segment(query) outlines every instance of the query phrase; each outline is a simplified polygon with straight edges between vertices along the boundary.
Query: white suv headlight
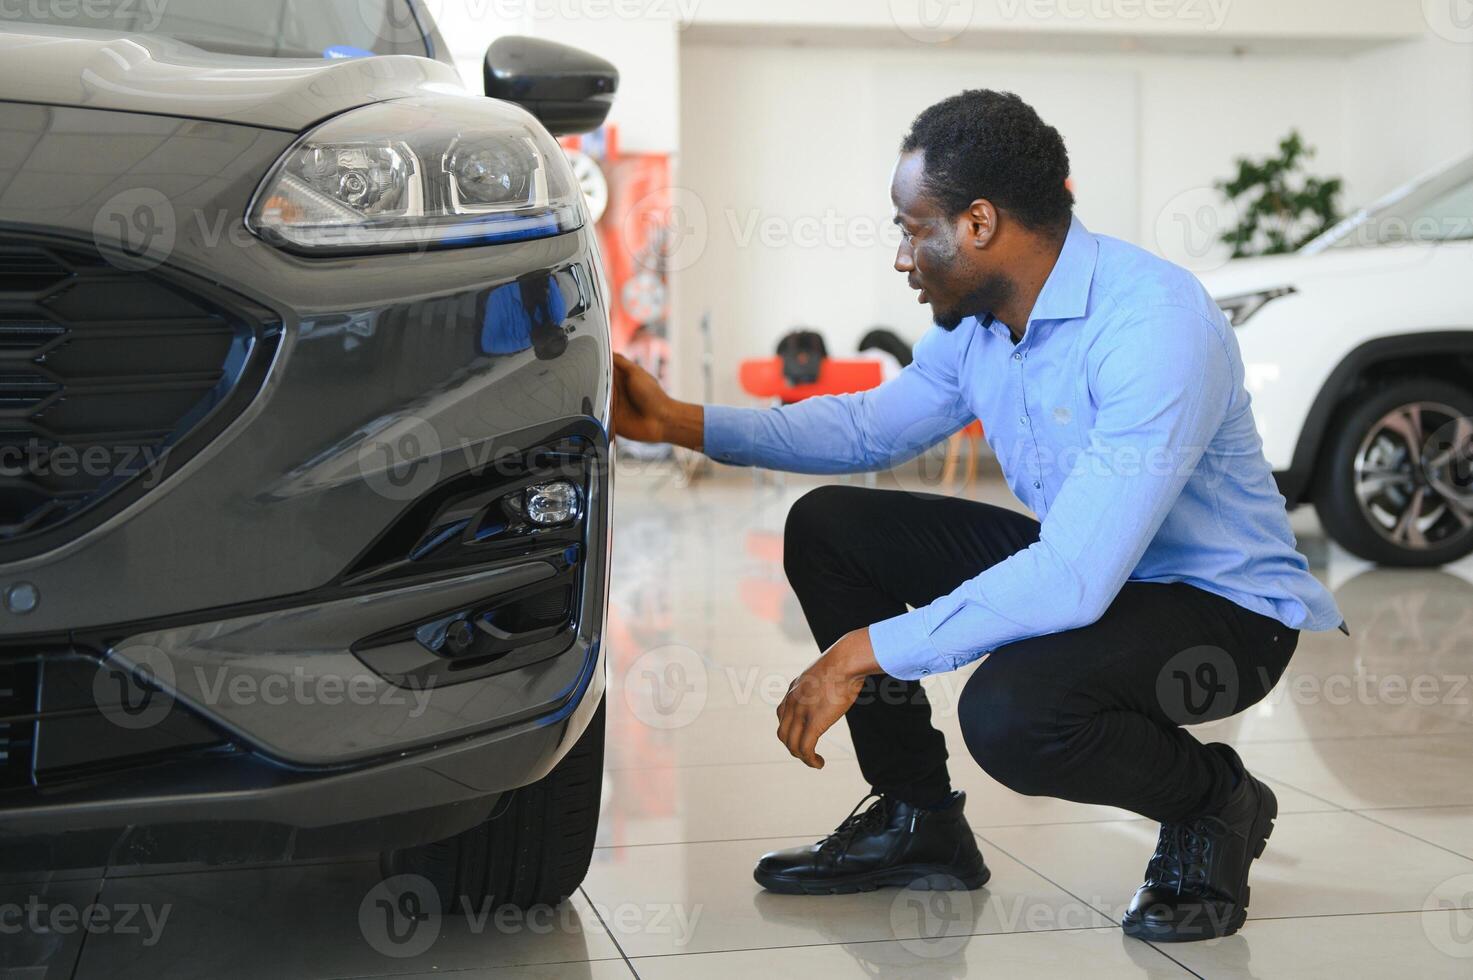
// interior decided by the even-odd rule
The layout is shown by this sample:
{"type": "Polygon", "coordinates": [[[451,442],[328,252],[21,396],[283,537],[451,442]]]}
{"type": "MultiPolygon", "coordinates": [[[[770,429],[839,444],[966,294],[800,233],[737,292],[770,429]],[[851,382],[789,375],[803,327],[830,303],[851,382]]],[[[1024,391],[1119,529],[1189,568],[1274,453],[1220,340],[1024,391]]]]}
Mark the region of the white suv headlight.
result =
{"type": "Polygon", "coordinates": [[[1235,328],[1240,327],[1270,302],[1298,292],[1292,285],[1217,299],[1216,303],[1228,319],[1231,326],[1235,328]]]}
{"type": "Polygon", "coordinates": [[[246,221],[252,233],[281,248],[308,253],[363,253],[506,243],[549,237],[577,229],[585,223],[583,196],[562,150],[527,112],[493,100],[451,98],[401,100],[364,107],[334,118],[306,135],[286,153],[257,192],[246,221]]]}

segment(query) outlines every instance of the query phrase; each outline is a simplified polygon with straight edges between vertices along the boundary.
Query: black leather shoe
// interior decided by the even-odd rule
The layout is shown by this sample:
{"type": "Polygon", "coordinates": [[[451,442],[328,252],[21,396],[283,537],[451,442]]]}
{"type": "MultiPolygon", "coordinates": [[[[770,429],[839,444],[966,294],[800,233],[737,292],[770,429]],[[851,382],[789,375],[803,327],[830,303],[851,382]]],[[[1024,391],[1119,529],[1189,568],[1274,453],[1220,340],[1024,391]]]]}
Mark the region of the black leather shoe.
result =
{"type": "Polygon", "coordinates": [[[1178,824],[1162,824],[1157,848],[1148,865],[1145,881],[1134,897],[1121,922],[1126,935],[1163,942],[1197,941],[1232,935],[1244,924],[1249,898],[1248,876],[1252,861],[1263,853],[1279,808],[1273,791],[1247,773],[1236,753],[1225,745],[1212,745],[1213,749],[1223,753],[1239,773],[1240,782],[1222,811],[1178,824]]]}
{"type": "Polygon", "coordinates": [[[991,876],[963,813],[965,794],[957,791],[948,806],[938,809],[924,809],[881,795],[868,809],[858,812],[869,797],[865,797],[830,836],[813,845],[763,855],[753,873],[757,882],[770,891],[786,894],[845,894],[887,887],[912,887],[922,890],[970,890],[982,887],[991,876]]]}

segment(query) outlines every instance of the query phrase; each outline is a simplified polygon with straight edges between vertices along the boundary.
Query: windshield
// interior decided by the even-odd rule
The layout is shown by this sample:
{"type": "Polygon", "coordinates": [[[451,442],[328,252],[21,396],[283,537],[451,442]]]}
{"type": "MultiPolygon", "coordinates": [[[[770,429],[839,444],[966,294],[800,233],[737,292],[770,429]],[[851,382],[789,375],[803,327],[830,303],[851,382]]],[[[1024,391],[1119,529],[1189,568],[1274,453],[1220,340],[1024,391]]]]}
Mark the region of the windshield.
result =
{"type": "Polygon", "coordinates": [[[71,2],[29,1],[0,4],[0,18],[65,27],[106,29],[171,37],[212,52],[286,58],[334,58],[384,54],[430,55],[425,36],[407,0],[90,0],[71,2]]]}
{"type": "Polygon", "coordinates": [[[1404,185],[1370,206],[1355,213],[1306,246],[1304,251],[1312,253],[1328,249],[1473,240],[1473,157],[1404,185]]]}

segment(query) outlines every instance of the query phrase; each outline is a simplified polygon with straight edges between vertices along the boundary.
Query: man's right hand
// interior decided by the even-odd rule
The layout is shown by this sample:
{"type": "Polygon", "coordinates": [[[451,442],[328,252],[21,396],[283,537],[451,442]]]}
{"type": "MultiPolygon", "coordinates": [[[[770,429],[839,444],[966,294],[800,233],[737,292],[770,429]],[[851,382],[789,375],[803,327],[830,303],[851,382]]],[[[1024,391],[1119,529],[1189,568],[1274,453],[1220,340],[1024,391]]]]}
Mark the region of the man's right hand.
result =
{"type": "Polygon", "coordinates": [[[617,436],[641,442],[665,442],[663,421],[670,399],[653,376],[642,367],[620,354],[614,354],[614,395],[613,399],[614,431],[617,436]]]}
{"type": "Polygon", "coordinates": [[[616,436],[642,442],[667,442],[698,451],[702,449],[704,430],[704,407],[673,400],[648,371],[624,356],[614,354],[613,429],[616,436]]]}

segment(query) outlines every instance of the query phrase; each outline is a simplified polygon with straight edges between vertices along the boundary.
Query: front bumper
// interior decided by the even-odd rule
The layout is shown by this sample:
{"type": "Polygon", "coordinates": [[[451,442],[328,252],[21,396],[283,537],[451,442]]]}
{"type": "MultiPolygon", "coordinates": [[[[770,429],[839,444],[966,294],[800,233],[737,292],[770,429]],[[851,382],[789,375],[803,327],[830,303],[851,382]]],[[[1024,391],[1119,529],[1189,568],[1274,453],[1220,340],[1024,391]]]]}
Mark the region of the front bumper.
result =
{"type": "Polygon", "coordinates": [[[35,601],[0,613],[0,665],[38,678],[30,709],[0,708],[0,736],[30,755],[0,780],[0,867],[32,855],[61,867],[131,838],[152,861],[175,846],[229,838],[338,852],[440,839],[482,820],[500,793],[541,779],[582,733],[603,694],[602,638],[608,554],[610,356],[605,295],[591,232],[515,245],[357,259],[307,260],[276,251],[243,232],[244,211],[258,182],[296,134],[205,122],[0,103],[0,131],[19,152],[0,159],[0,231],[80,247],[109,246],[111,202],[157,191],[170,244],[160,270],[264,314],[271,358],[256,392],[201,445],[144,494],[117,496],[45,535],[0,542],[0,596],[23,593],[35,601]],[[577,460],[586,506],[568,532],[425,550],[426,527],[451,504],[494,489],[549,452],[577,460]],[[536,641],[463,662],[414,641],[416,628],[515,602],[543,603],[536,641]],[[45,665],[63,660],[93,669],[92,703],[48,702],[45,665]],[[104,160],[146,186],[60,177],[47,163],[81,155],[104,160]],[[172,739],[131,754],[116,747],[168,729],[172,739]],[[107,720],[91,765],[83,738],[98,714],[107,720]],[[566,607],[551,615],[540,596],[554,585],[567,588],[566,607]]]}

